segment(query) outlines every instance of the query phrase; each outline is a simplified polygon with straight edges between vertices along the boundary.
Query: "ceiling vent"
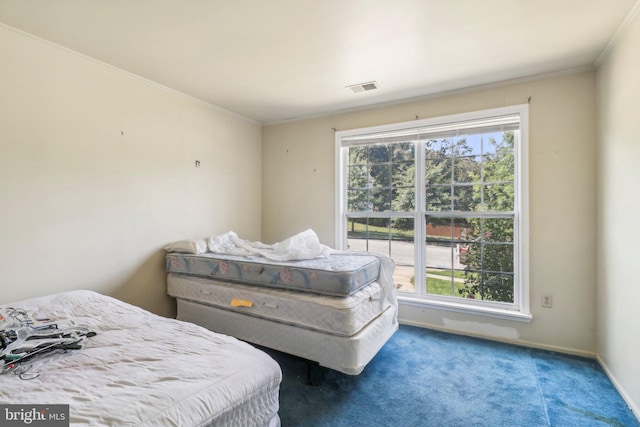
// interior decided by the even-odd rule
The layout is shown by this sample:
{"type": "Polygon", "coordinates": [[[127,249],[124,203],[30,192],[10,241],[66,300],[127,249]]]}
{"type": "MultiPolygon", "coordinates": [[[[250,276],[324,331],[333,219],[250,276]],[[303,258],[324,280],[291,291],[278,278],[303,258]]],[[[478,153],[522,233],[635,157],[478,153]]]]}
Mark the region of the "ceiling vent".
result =
{"type": "Polygon", "coordinates": [[[347,86],[348,90],[349,89],[354,93],[358,93],[373,90],[378,88],[378,86],[377,82],[373,81],[369,82],[363,83],[347,86]]]}

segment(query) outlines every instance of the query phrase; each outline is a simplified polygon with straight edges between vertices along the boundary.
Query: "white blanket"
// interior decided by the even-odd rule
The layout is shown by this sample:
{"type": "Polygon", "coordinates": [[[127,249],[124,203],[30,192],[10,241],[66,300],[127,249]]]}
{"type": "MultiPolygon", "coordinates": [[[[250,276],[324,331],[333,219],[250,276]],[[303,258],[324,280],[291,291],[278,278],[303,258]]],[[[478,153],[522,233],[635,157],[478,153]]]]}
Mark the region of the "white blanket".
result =
{"type": "Polygon", "coordinates": [[[235,232],[231,231],[219,236],[213,236],[208,239],[208,248],[210,252],[221,254],[241,256],[250,256],[248,255],[261,256],[276,261],[285,261],[311,259],[315,258],[328,256],[331,252],[330,248],[320,243],[319,238],[313,230],[309,229],[272,245],[268,245],[261,242],[251,242],[247,240],[240,239],[235,232]]]}
{"type": "Polygon", "coordinates": [[[24,308],[35,315],[48,317],[64,323],[73,322],[85,325],[98,334],[86,340],[84,348],[55,356],[29,370],[38,374],[33,380],[21,380],[17,375],[7,374],[0,377],[0,404],[70,404],[70,425],[113,426],[242,426],[269,427],[278,426],[278,397],[281,372],[277,363],[263,352],[232,337],[214,333],[192,324],[161,317],[114,299],[88,291],[73,291],[50,296],[17,302],[11,306],[24,308]]]}
{"type": "MultiPolygon", "coordinates": [[[[251,242],[239,238],[235,232],[231,231],[219,236],[211,236],[208,241],[209,252],[229,255],[242,256],[261,256],[276,261],[285,261],[309,259],[328,256],[332,253],[340,253],[319,242],[319,238],[313,230],[309,229],[273,245],[267,245],[261,242],[251,242]]],[[[377,281],[382,285],[385,297],[392,306],[396,308],[394,322],[397,323],[397,301],[393,278],[395,264],[392,259],[385,255],[367,252],[362,254],[378,256],[381,263],[380,276],[377,281]]],[[[352,254],[355,252],[342,252],[352,254]]]]}

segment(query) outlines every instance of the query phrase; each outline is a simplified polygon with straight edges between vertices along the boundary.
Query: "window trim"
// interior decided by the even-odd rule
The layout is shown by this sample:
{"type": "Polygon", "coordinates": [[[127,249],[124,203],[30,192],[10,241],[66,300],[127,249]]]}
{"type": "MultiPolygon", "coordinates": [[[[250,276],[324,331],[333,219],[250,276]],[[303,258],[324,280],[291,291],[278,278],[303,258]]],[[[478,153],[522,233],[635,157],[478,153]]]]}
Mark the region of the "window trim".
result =
{"type": "MultiPolygon", "coordinates": [[[[517,286],[514,286],[514,305],[507,309],[487,303],[479,304],[466,303],[458,298],[431,295],[416,297],[404,294],[399,294],[398,299],[401,304],[411,305],[526,322],[530,322],[532,318],[530,309],[529,264],[529,172],[528,164],[529,152],[528,144],[529,134],[529,108],[528,104],[510,106],[418,120],[340,131],[335,132],[335,216],[334,221],[335,245],[338,250],[346,250],[346,203],[346,175],[348,157],[342,155],[343,139],[392,131],[400,133],[422,127],[440,126],[446,127],[459,122],[468,122],[479,121],[502,116],[519,115],[520,138],[514,149],[517,172],[514,177],[514,185],[516,189],[514,203],[516,235],[514,239],[514,246],[516,251],[514,273],[517,279],[517,286]]],[[[420,179],[424,180],[423,176],[416,176],[416,207],[414,219],[423,228],[424,196],[419,189],[420,179]]],[[[424,245],[420,244],[419,249],[415,251],[416,261],[415,265],[422,265],[424,258],[424,245]]],[[[423,161],[419,157],[416,152],[416,161],[423,161]]]]}

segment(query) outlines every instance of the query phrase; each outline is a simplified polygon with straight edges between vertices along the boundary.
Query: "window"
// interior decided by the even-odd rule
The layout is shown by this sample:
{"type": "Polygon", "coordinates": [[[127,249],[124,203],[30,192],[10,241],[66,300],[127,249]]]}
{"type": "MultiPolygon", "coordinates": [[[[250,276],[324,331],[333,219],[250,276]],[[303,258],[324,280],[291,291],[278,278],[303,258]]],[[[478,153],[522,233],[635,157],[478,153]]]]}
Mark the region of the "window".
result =
{"type": "Polygon", "coordinates": [[[336,240],[338,248],[354,251],[373,251],[389,255],[396,263],[394,281],[401,301],[529,321],[527,266],[527,191],[526,149],[528,106],[524,105],[378,127],[336,132],[337,185],[336,240]]]}

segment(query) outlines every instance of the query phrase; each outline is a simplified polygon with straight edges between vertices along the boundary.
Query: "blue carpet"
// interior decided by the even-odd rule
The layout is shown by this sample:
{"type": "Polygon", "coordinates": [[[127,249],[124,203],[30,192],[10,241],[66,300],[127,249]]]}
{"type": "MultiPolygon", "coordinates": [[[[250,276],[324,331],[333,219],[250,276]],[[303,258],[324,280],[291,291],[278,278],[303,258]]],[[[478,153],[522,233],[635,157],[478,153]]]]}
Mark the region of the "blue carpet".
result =
{"type": "Polygon", "coordinates": [[[298,426],[399,426],[403,427],[420,426],[452,427],[457,426],[559,426],[564,427],[613,426],[640,427],[639,423],[596,361],[588,359],[402,325],[399,329],[359,376],[350,376],[317,366],[311,369],[314,385],[307,385],[307,366],[305,361],[273,350],[264,349],[281,364],[283,375],[280,396],[280,416],[283,427],[298,426]]]}

